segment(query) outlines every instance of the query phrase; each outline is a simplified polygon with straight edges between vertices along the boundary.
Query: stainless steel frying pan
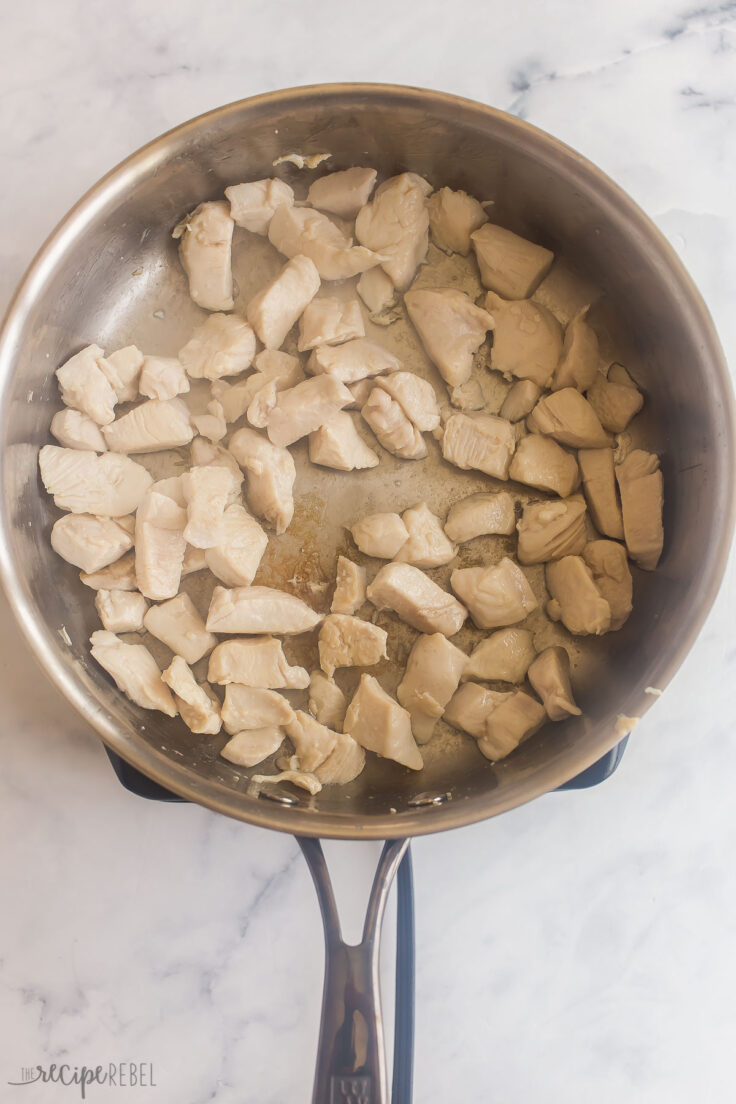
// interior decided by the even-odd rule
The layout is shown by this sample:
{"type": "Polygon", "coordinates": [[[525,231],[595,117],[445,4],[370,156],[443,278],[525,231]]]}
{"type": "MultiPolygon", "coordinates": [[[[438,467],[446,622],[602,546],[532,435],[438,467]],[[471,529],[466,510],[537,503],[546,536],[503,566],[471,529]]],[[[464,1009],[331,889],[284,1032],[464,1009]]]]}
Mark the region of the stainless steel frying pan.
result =
{"type": "MultiPolygon", "coordinates": [[[[529,801],[583,771],[620,740],[619,715],[640,717],[653,702],[645,687],[664,688],[689,650],[717,593],[730,543],[734,514],[734,409],[724,358],[708,312],[681,263],[655,227],[621,189],[575,152],[517,119],[466,100],[418,89],[358,84],[309,87],[268,94],[224,107],[176,128],[130,157],[92,189],[67,216],[38,254],[9,308],[0,339],[0,437],[3,493],[0,514],[0,569],[12,608],[40,664],[85,719],[120,756],[169,790],[235,818],[307,837],[400,839],[472,823],[529,801]],[[274,802],[250,787],[244,774],[218,757],[219,743],[192,737],[180,725],[131,705],[88,658],[88,637],[97,625],[90,596],[83,595],[74,570],[55,557],[47,539],[56,514],[38,479],[37,455],[59,401],[53,370],[66,357],[92,339],[109,349],[134,341],[149,352],[176,353],[200,313],[189,301],[169,232],[180,216],[204,199],[219,197],[227,183],[273,175],[273,158],[290,151],[330,153],[329,170],[365,163],[387,176],[406,169],[495,202],[493,219],[549,247],[595,289],[595,323],[606,349],[629,366],[647,394],[644,436],[661,454],[666,488],[664,557],[655,575],[635,577],[635,610],[626,626],[578,656],[576,682],[584,716],[544,729],[496,767],[483,760],[472,742],[445,731],[427,748],[426,769],[419,775],[375,759],[353,785],[274,802]]],[[[296,524],[269,560],[269,579],[306,587],[313,598],[329,578],[349,504],[364,513],[367,504],[403,506],[424,496],[439,509],[481,483],[451,472],[435,459],[409,488],[399,480],[400,462],[384,461],[356,503],[354,487],[335,474],[318,478],[300,468],[296,524]]],[[[265,247],[258,253],[236,252],[234,263],[242,303],[277,260],[265,247]]],[[[405,337],[399,324],[382,336],[401,350],[405,337]]],[[[281,175],[303,189],[304,174],[285,166],[281,175]]],[[[383,874],[389,874],[401,855],[398,846],[386,857],[383,874]]]]}

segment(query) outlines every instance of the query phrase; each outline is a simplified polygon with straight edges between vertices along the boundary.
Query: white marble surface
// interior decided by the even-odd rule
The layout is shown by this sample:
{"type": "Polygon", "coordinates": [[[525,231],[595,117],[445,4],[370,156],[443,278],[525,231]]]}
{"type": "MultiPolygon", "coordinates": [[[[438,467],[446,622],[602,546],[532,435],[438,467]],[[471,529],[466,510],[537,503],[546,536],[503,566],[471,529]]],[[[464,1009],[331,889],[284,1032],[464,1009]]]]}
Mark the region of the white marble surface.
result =
{"type": "MultiPolygon", "coordinates": [[[[0,65],[4,157],[0,298],[3,303],[46,233],[89,184],[132,149],[191,115],[260,90],[321,80],[362,79],[435,86],[523,114],[591,157],[642,204],[680,251],[713,310],[727,351],[736,359],[736,216],[732,199],[736,169],[736,7],[732,0],[645,0],[500,3],[377,0],[368,19],[352,4],[169,2],[97,5],[88,0],[5,6],[0,65]]],[[[542,1101],[546,1104],[656,1104],[731,1100],[736,972],[733,945],[736,898],[733,713],[735,575],[732,569],[718,605],[682,671],[637,731],[617,777],[597,791],[548,797],[493,822],[415,844],[419,940],[416,1102],[542,1101]]],[[[120,789],[97,741],[46,682],[21,644],[3,603],[0,666],[2,729],[0,896],[0,1098],[25,1104],[76,1099],[75,1089],[4,1087],[26,1064],[153,1061],[157,1086],[144,1097],[167,1104],[298,1104],[309,1100],[321,984],[321,936],[309,877],[291,839],[228,822],[196,807],[146,804],[120,789]]],[[[375,849],[359,844],[342,863],[342,894],[355,894],[375,849]]],[[[112,1100],[115,1090],[91,1089],[90,1100],[112,1100]]]]}

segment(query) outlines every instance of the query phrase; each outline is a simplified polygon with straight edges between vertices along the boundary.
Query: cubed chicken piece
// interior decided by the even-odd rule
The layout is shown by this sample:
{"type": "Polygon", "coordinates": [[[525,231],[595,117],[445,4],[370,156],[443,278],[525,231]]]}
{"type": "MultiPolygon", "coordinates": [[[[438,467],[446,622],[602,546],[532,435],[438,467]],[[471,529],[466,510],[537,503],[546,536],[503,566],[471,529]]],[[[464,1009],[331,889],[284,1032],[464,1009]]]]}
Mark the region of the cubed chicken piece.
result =
{"type": "Polygon", "coordinates": [[[180,361],[175,357],[145,356],[139,379],[139,394],[151,399],[168,400],[190,391],[190,382],[180,361]]]}
{"type": "Polygon", "coordinates": [[[465,604],[475,625],[481,629],[490,629],[513,625],[525,619],[527,615],[537,608],[538,604],[526,575],[510,558],[504,556],[499,563],[492,565],[457,569],[452,572],[450,582],[453,590],[465,604]]]}
{"type": "Polygon", "coordinates": [[[191,416],[191,423],[198,434],[215,443],[220,441],[227,435],[227,423],[222,405],[217,401],[212,401],[207,404],[206,413],[191,416]]]}
{"type": "Polygon", "coordinates": [[[242,318],[231,314],[215,313],[208,317],[194,332],[192,336],[179,352],[179,360],[190,378],[214,381],[237,374],[248,369],[253,362],[256,348],[255,334],[251,325],[242,318]]]}
{"type": "Polygon", "coordinates": [[[541,699],[548,717],[553,721],[562,721],[571,715],[578,716],[582,713],[574,701],[570,679],[570,662],[568,652],[561,646],[547,648],[539,654],[529,668],[528,675],[530,684],[541,699]]]}
{"type": "Polygon", "coordinates": [[[361,438],[349,413],[340,410],[326,423],[309,435],[309,457],[311,462],[326,467],[342,471],[364,470],[378,466],[380,457],[361,438]]]}
{"type": "Polygon", "coordinates": [[[529,667],[536,657],[532,633],[527,630],[516,628],[505,628],[493,633],[475,647],[471,654],[463,675],[463,680],[472,679],[518,683],[523,682],[529,667]]]}
{"type": "Polygon", "coordinates": [[[301,710],[297,710],[292,718],[285,726],[286,732],[293,744],[299,763],[299,769],[311,773],[323,763],[335,748],[337,741],[337,733],[333,731],[309,714],[301,710]]]}
{"type": "Polygon", "coordinates": [[[418,631],[429,634],[440,632],[447,636],[453,636],[462,627],[468,612],[466,608],[419,569],[409,564],[392,563],[382,567],[367,589],[367,597],[377,609],[389,609],[418,631]]]}
{"type": "Polygon", "coordinates": [[[298,351],[302,352],[312,350],[321,345],[338,345],[351,340],[365,337],[365,328],[358,299],[344,300],[325,296],[315,298],[306,307],[299,321],[298,351]]]}
{"type": "Polygon", "coordinates": [[[177,655],[162,675],[163,680],[174,694],[175,702],[182,720],[193,733],[213,735],[218,733],[222,727],[219,709],[219,703],[209,687],[198,684],[190,668],[181,656],[177,655]]]}
{"type": "Polygon", "coordinates": [[[98,591],[102,589],[131,592],[137,590],[137,583],[135,567],[135,554],[131,551],[109,566],[95,573],[80,573],[80,579],[86,586],[98,591]]]}
{"type": "Polygon", "coordinates": [[[396,292],[390,277],[378,266],[365,272],[360,276],[356,290],[371,314],[379,314],[394,304],[396,300],[396,292]]]}
{"type": "Polygon", "coordinates": [[[401,367],[401,363],[395,355],[377,343],[363,338],[358,338],[336,347],[327,345],[316,348],[311,354],[307,364],[307,371],[314,375],[328,374],[346,384],[384,373],[397,371],[401,367]]]}
{"type": "Polygon", "coordinates": [[[663,545],[663,526],[662,521],[663,499],[663,479],[658,455],[641,450],[634,450],[615,468],[621,499],[625,541],[630,558],[642,569],[654,570],[661,556],[663,545]]]}
{"type": "Polygon", "coordinates": [[[281,727],[267,726],[262,728],[243,731],[234,735],[222,749],[219,753],[223,758],[236,765],[248,768],[259,764],[276,752],[282,745],[284,738],[284,731],[281,727]]]}
{"type": "Polygon", "coordinates": [[[372,379],[367,378],[348,385],[348,389],[353,397],[353,401],[349,406],[343,409],[354,409],[361,410],[373,389],[376,382],[372,379]]]}
{"type": "Polygon", "coordinates": [[[562,328],[554,315],[544,307],[529,299],[517,300],[504,300],[493,292],[488,292],[485,302],[486,310],[492,313],[495,324],[491,354],[491,366],[509,379],[513,377],[534,382],[540,389],[548,388],[551,384],[563,346],[562,328]]]}
{"type": "Polygon", "coordinates": [[[217,643],[216,635],[206,629],[205,624],[190,597],[183,592],[173,598],[150,608],[144,618],[144,626],[149,633],[160,640],[176,654],[182,657],[191,666],[214,649],[217,643]]]}
{"type": "Polygon", "coordinates": [[[493,762],[498,761],[511,753],[517,746],[540,728],[547,718],[546,711],[540,703],[523,691],[517,691],[491,711],[486,720],[484,733],[478,740],[478,748],[484,756],[493,762]]]}
{"type": "Polygon", "coordinates": [[[401,547],[395,557],[396,561],[409,563],[421,568],[437,567],[451,562],[457,554],[457,549],[446,536],[439,518],[431,512],[426,503],[422,502],[404,511],[402,519],[409,535],[408,539],[401,547]]]}
{"type": "Polygon", "coordinates": [[[107,446],[98,425],[87,415],[75,409],[67,408],[54,414],[50,426],[50,432],[63,448],[101,452],[106,451],[107,446]]]}
{"type": "Polygon", "coordinates": [[[267,784],[290,784],[305,790],[314,796],[322,790],[322,784],[314,774],[296,770],[284,770],[277,774],[271,775],[262,775],[258,774],[252,775],[250,781],[258,785],[267,784]]]}
{"type": "Polygon", "coordinates": [[[433,432],[440,423],[440,412],[435,390],[431,383],[412,372],[406,371],[398,371],[376,379],[375,384],[389,394],[399,405],[405,414],[420,432],[433,432]]]}
{"type": "Polygon", "coordinates": [[[594,582],[591,570],[580,556],[571,555],[547,564],[545,571],[547,588],[551,597],[547,605],[547,614],[553,620],[562,622],[568,631],[576,635],[601,635],[609,631],[611,624],[611,611],[609,603],[602,597],[594,582]]]}
{"type": "Polygon", "coordinates": [[[384,389],[375,386],[361,409],[361,415],[373,431],[381,445],[392,454],[402,459],[424,459],[427,455],[427,449],[421,433],[405,414],[400,404],[392,398],[384,389]]]}
{"type": "Polygon", "coordinates": [[[450,401],[453,406],[460,410],[471,411],[483,410],[485,406],[485,399],[482,388],[478,379],[471,378],[459,387],[448,388],[450,401]]]}
{"type": "Polygon", "coordinates": [[[146,469],[126,456],[111,451],[99,455],[94,452],[47,445],[39,451],[39,466],[42,480],[48,493],[52,495],[57,508],[79,514],[90,514],[108,517],[120,517],[135,511],[153,481],[146,469]]]}
{"type": "Polygon", "coordinates": [[[612,365],[606,378],[601,375],[597,376],[587,392],[587,399],[598,417],[603,427],[613,433],[622,433],[643,406],[644,398],[622,365],[612,365]]]}
{"type": "Polygon", "coordinates": [[[134,401],[138,395],[138,382],[144,359],[143,353],[134,345],[130,345],[115,351],[102,360],[98,362],[100,367],[114,391],[119,403],[134,401]]]}
{"type": "Polygon", "coordinates": [[[104,357],[103,350],[95,343],[83,349],[64,363],[56,372],[62,400],[66,406],[76,409],[85,414],[100,426],[110,424],[114,418],[114,408],[117,401],[117,396],[101,367],[104,357]]]}
{"type": "Polygon", "coordinates": [[[319,375],[278,394],[276,404],[270,415],[267,428],[269,439],[274,445],[286,447],[319,428],[328,421],[343,407],[352,402],[352,396],[343,383],[329,375],[319,375]]]}
{"type": "Polygon", "coordinates": [[[270,689],[306,689],[309,685],[309,676],[305,668],[289,666],[280,641],[269,636],[228,640],[216,646],[209,659],[208,681],[222,685],[233,683],[270,689]]]}
{"type": "Polygon", "coordinates": [[[561,501],[550,501],[530,503],[525,506],[518,524],[518,558],[521,563],[527,565],[542,563],[581,553],[587,539],[585,524],[586,506],[581,496],[577,495],[561,501]]]}
{"type": "Polygon", "coordinates": [[[173,237],[180,239],[179,256],[189,282],[189,294],[193,301],[204,309],[212,311],[229,311],[234,307],[231,262],[231,246],[234,224],[228,203],[224,201],[212,201],[200,204],[174,231],[173,237]]]}
{"type": "Polygon", "coordinates": [[[445,252],[467,255],[471,247],[471,234],[489,220],[484,209],[476,199],[460,189],[456,191],[444,186],[428,199],[429,220],[431,235],[436,245],[445,252]]]}
{"type": "Polygon", "coordinates": [[[496,478],[504,480],[508,478],[509,467],[516,445],[516,439],[512,424],[504,419],[490,414],[480,413],[457,413],[450,416],[445,424],[441,444],[444,459],[462,470],[478,470],[496,478]]]}
{"type": "Polygon", "coordinates": [[[286,697],[274,690],[231,683],[225,687],[225,698],[221,710],[222,723],[227,733],[233,735],[242,731],[274,726],[282,727],[293,719],[294,712],[286,697]]]}
{"type": "Polygon", "coordinates": [[[243,476],[236,477],[230,468],[212,464],[204,466],[194,466],[181,476],[181,487],[187,506],[187,519],[184,535],[187,542],[193,546],[205,549],[217,547],[223,543],[225,535],[223,519],[225,510],[234,494],[238,493],[243,476]]]}
{"type": "MultiPolygon", "coordinates": [[[[241,470],[235,458],[228,449],[218,444],[197,436],[192,441],[190,447],[190,467],[218,466],[227,468],[232,474],[236,483],[241,474],[241,470]]],[[[237,493],[232,500],[237,500],[237,493]]]]}
{"type": "Polygon", "coordinates": [[[430,359],[437,367],[444,380],[451,386],[460,386],[469,380],[472,371],[473,355],[484,341],[487,332],[494,329],[494,319],[487,311],[475,305],[468,295],[456,289],[444,288],[427,288],[405,292],[404,301],[410,318],[430,359]]]}
{"type": "Polygon", "coordinates": [[[623,540],[623,520],[616,487],[613,452],[609,447],[599,449],[579,449],[578,459],[586,501],[594,524],[598,531],[605,536],[618,540],[623,540]]]}
{"type": "Polygon", "coordinates": [[[628,618],[632,610],[633,582],[629,568],[626,550],[622,545],[614,541],[604,540],[598,540],[587,543],[582,554],[585,561],[592,573],[594,583],[601,595],[609,604],[611,611],[611,630],[619,630],[628,618]]]}
{"type": "Polygon", "coordinates": [[[597,335],[586,320],[589,307],[585,307],[577,313],[568,324],[566,328],[562,352],[555,374],[552,386],[554,390],[573,386],[580,391],[587,391],[595,381],[598,372],[599,350],[597,335]]]}
{"type": "Polygon", "coordinates": [[[516,521],[514,502],[510,494],[504,491],[495,493],[477,493],[460,500],[451,507],[444,527],[447,535],[452,541],[462,543],[483,535],[512,535],[515,529],[516,521]]]}
{"type": "Polygon", "coordinates": [[[520,421],[528,416],[540,398],[541,389],[532,379],[519,379],[508,391],[499,412],[500,416],[512,422],[520,421]]]}
{"type": "Polygon", "coordinates": [[[278,350],[265,348],[256,354],[253,363],[254,368],[259,372],[270,378],[276,379],[279,384],[278,390],[293,386],[305,378],[299,357],[278,350]]]}
{"type": "MultiPolygon", "coordinates": [[[[246,379],[235,384],[230,385],[223,382],[217,382],[212,384],[212,393],[215,399],[221,406],[226,423],[236,422],[249,410],[253,402],[266,385],[271,382],[271,378],[264,373],[258,372],[252,374],[246,379]]],[[[278,390],[278,381],[275,382],[278,390]]],[[[294,386],[290,382],[288,386],[294,386]]]]}
{"type": "Polygon", "coordinates": [[[143,632],[144,628],[143,619],[149,607],[145,598],[137,591],[98,589],[95,598],[95,606],[104,629],[113,633],[143,632]]]}
{"type": "Polygon", "coordinates": [[[109,448],[115,452],[129,454],[163,451],[188,444],[194,435],[187,406],[181,399],[176,398],[168,400],[147,400],[102,429],[109,448]]]}
{"type": "Polygon", "coordinates": [[[173,698],[162,678],[161,671],[147,648],[141,644],[130,645],[120,640],[114,633],[100,630],[93,633],[90,639],[92,656],[111,676],[120,690],[126,694],[134,703],[145,709],[157,710],[171,717],[177,716],[177,710],[173,698]]]}
{"type": "Polygon", "coordinates": [[[133,537],[112,518],[91,516],[86,514],[67,514],[56,521],[51,531],[50,542],[54,551],[69,563],[81,568],[85,573],[94,573],[117,560],[133,546],[133,537]]]}
{"type": "Polygon", "coordinates": [[[219,581],[230,587],[249,586],[252,582],[268,543],[268,537],[260,525],[241,504],[232,504],[225,509],[220,524],[220,539],[218,543],[206,549],[204,553],[206,566],[219,581]]]}
{"type": "Polygon", "coordinates": [[[344,724],[345,732],[352,736],[361,746],[385,758],[391,759],[413,770],[420,770],[423,766],[422,757],[412,734],[410,714],[386,693],[374,677],[364,674],[347,710],[344,724]]]}
{"type": "Polygon", "coordinates": [[[323,672],[316,670],[310,674],[309,699],[308,706],[310,711],[320,723],[337,732],[342,732],[347,703],[343,692],[333,679],[326,676],[323,672]]]}
{"type": "Polygon", "coordinates": [[[248,321],[264,345],[270,349],[279,349],[291,329],[320,288],[320,278],[316,267],[308,257],[299,255],[288,262],[274,279],[248,303],[246,314],[248,321]]]}
{"type": "Polygon", "coordinates": [[[446,707],[443,718],[448,724],[467,733],[478,740],[485,734],[486,720],[492,711],[512,696],[512,692],[497,692],[472,682],[468,682],[457,690],[446,707]]]}
{"type": "Polygon", "coordinates": [[[298,597],[273,588],[262,586],[245,586],[229,589],[215,586],[207,618],[207,627],[209,631],[221,633],[239,633],[251,635],[262,635],[274,633],[281,635],[292,635],[310,631],[323,620],[323,615],[317,613],[298,597]]]}
{"type": "Polygon", "coordinates": [[[272,412],[276,405],[277,395],[276,384],[274,380],[268,380],[255,394],[246,412],[247,421],[255,428],[266,428],[272,412]]]}
{"type": "Polygon", "coordinates": [[[292,519],[294,510],[293,487],[296,476],[294,461],[287,449],[275,446],[253,429],[244,428],[237,431],[230,440],[229,450],[246,474],[248,504],[252,512],[263,519],[274,528],[277,534],[283,533],[288,527],[292,519]]]}
{"type": "Polygon", "coordinates": [[[179,589],[186,544],[184,533],[187,518],[180,476],[154,483],[137,510],[135,534],[135,570],[137,587],[147,598],[158,601],[175,597],[179,589]]]}
{"type": "Polygon", "coordinates": [[[181,575],[182,578],[188,575],[207,569],[207,563],[205,557],[205,550],[196,548],[187,544],[182,564],[181,575]]]}
{"type": "Polygon", "coordinates": [[[230,205],[230,214],[237,226],[262,236],[266,236],[271,219],[278,206],[294,206],[294,193],[291,187],[280,179],[270,178],[230,186],[225,189],[225,195],[230,205]]]}
{"type": "Polygon", "coordinates": [[[312,183],[308,192],[307,201],[311,206],[346,219],[353,219],[369,199],[378,175],[375,169],[358,167],[353,168],[328,174],[312,183]]]}
{"type": "Polygon", "coordinates": [[[471,234],[471,240],[479,266],[482,283],[485,287],[510,300],[529,299],[551,268],[555,255],[549,250],[492,223],[487,223],[471,234]]]}
{"type": "Polygon", "coordinates": [[[397,689],[397,699],[410,713],[412,730],[417,743],[424,744],[430,740],[437,722],[456,690],[468,660],[467,655],[453,644],[440,632],[430,635],[421,635],[412,647],[404,676],[397,689]]]}
{"type": "Polygon", "coordinates": [[[274,214],[269,226],[268,237],[277,250],[290,259],[300,255],[312,261],[321,279],[328,281],[348,279],[376,266],[383,260],[383,256],[360,245],[356,247],[327,215],[307,207],[287,207],[281,206],[274,214]]]}
{"type": "Polygon", "coordinates": [[[589,402],[574,388],[564,388],[540,399],[528,419],[528,428],[533,432],[552,437],[561,444],[576,448],[599,448],[611,445],[611,438],[604,430],[595,412],[589,402]]]}
{"type": "Polygon", "coordinates": [[[387,632],[378,626],[353,616],[331,613],[325,618],[319,631],[318,642],[320,665],[328,677],[332,677],[336,669],[341,667],[372,666],[387,658],[386,644],[387,640],[387,632]]]}
{"type": "Polygon", "coordinates": [[[355,226],[356,237],[364,245],[382,255],[382,267],[398,291],[404,291],[411,284],[419,264],[425,259],[428,248],[429,213],[427,207],[427,197],[432,189],[428,182],[415,173],[404,173],[387,180],[379,186],[372,201],[364,206],[357,215],[355,226]]]}
{"type": "Polygon", "coordinates": [[[368,515],[353,525],[350,531],[359,550],[366,555],[383,559],[393,559],[409,538],[409,534],[403,519],[397,513],[377,513],[368,515]]]}
{"type": "Polygon", "coordinates": [[[322,764],[316,769],[315,774],[317,778],[323,785],[332,784],[346,784],[354,780],[363,771],[365,764],[365,752],[353,737],[346,733],[338,732],[335,747],[332,752],[322,764]]]}
{"type": "Polygon", "coordinates": [[[523,484],[564,497],[570,496],[580,483],[580,473],[574,456],[565,450],[552,439],[540,435],[532,434],[519,441],[509,469],[509,478],[523,484]]]}

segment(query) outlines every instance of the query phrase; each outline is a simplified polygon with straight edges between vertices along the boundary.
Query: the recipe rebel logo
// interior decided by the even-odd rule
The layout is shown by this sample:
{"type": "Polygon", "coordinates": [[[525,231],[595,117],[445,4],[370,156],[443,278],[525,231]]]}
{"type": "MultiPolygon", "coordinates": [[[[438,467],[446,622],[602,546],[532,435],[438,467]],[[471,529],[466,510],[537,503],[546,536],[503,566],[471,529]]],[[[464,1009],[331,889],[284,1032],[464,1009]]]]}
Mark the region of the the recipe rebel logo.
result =
{"type": "Polygon", "coordinates": [[[145,1062],[120,1062],[94,1066],[62,1064],[38,1065],[21,1067],[19,1079],[9,1080],[7,1084],[14,1087],[22,1087],[34,1084],[52,1084],[77,1089],[82,1100],[87,1100],[87,1090],[92,1086],[104,1086],[110,1088],[131,1088],[136,1089],[157,1088],[154,1072],[153,1064],[145,1062]]]}

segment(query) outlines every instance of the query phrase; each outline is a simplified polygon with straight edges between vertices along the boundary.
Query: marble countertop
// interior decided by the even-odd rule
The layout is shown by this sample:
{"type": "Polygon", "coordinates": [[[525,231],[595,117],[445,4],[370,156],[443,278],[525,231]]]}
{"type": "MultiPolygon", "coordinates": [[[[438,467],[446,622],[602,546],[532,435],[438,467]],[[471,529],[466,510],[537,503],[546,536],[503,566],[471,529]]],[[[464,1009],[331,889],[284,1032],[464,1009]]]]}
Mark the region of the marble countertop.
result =
{"type": "MultiPolygon", "coordinates": [[[[679,675],[636,731],[618,774],[599,790],[549,796],[497,820],[414,844],[418,918],[416,1104],[451,1101],[542,1101],[546,1104],[658,1104],[732,1099],[735,974],[736,818],[733,811],[736,573],[732,567],[718,604],[679,675]]],[[[366,12],[332,0],[313,8],[288,0],[259,4],[130,1],[102,9],[90,0],[60,0],[54,5],[14,5],[4,11],[0,58],[4,129],[1,306],[49,230],[86,188],[130,151],[178,122],[229,100],[288,85],[346,79],[402,82],[457,92],[522,115],[587,154],[634,196],[677,248],[712,308],[726,351],[736,363],[736,211],[732,198],[736,169],[736,8],[732,2],[677,0],[499,3],[376,0],[366,12]]],[[[119,787],[100,744],[37,670],[0,598],[2,730],[0,890],[0,1084],[19,1079],[22,1066],[52,1063],[152,1062],[156,1084],[144,1099],[191,1104],[297,1104],[309,1101],[321,991],[321,931],[309,875],[292,839],[230,822],[198,807],[144,803],[119,787]]],[[[341,897],[352,913],[377,851],[371,844],[331,845],[341,897]]],[[[77,1099],[76,1090],[37,1085],[2,1089],[2,1099],[26,1104],[77,1099]]],[[[90,1088],[88,1100],[113,1100],[114,1089],[90,1088]]]]}

